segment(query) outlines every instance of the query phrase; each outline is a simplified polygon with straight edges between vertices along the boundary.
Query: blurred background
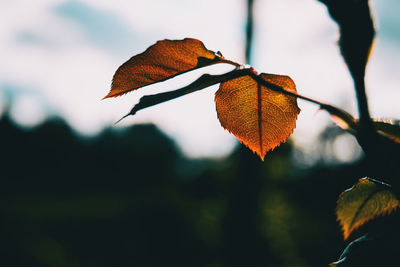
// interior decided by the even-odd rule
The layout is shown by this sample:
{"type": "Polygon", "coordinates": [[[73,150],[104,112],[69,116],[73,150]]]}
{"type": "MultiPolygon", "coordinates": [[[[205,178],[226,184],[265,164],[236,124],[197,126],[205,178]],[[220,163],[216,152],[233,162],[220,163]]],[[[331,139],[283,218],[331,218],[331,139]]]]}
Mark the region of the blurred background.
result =
{"type": "MultiPolygon", "coordinates": [[[[331,124],[329,116],[311,104],[298,100],[301,111],[292,139],[268,154],[263,163],[218,124],[214,102],[215,86],[146,110],[113,126],[143,95],[180,88],[204,73],[221,73],[229,70],[229,66],[215,66],[195,71],[169,81],[146,87],[119,98],[100,101],[107,93],[115,70],[130,57],[143,51],[158,40],[191,37],[202,40],[208,49],[221,51],[228,59],[246,63],[247,0],[159,1],[48,0],[32,1],[1,0],[0,5],[1,24],[0,29],[0,132],[1,164],[0,240],[3,266],[302,266],[325,266],[338,257],[345,245],[334,212],[338,194],[366,175],[363,155],[354,138],[331,124]]],[[[343,108],[356,115],[356,106],[351,78],[337,48],[338,30],[323,4],[315,0],[255,0],[253,41],[249,61],[258,71],[289,75],[296,83],[299,93],[343,108]]],[[[400,38],[400,3],[396,0],[370,0],[377,30],[377,37],[367,72],[367,88],[372,116],[378,118],[400,118],[399,100],[400,38]]]]}

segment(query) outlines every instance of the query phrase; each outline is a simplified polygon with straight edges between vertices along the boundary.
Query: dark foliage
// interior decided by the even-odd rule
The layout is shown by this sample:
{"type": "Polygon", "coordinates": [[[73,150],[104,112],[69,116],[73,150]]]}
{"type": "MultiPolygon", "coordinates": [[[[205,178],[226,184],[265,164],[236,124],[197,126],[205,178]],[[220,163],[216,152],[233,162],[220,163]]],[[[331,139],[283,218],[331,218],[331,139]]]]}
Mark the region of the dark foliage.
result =
{"type": "Polygon", "coordinates": [[[108,130],[94,138],[79,138],[60,120],[50,121],[31,131],[22,130],[3,117],[0,124],[2,156],[1,167],[2,189],[0,210],[1,218],[1,251],[5,253],[1,260],[3,266],[275,266],[299,263],[299,266],[324,266],[328,259],[335,259],[340,252],[336,249],[344,246],[334,215],[335,204],[333,200],[356,177],[362,176],[364,166],[360,163],[332,168],[317,166],[300,180],[290,159],[291,147],[287,144],[273,152],[263,164],[248,149],[240,148],[227,158],[219,160],[191,160],[183,157],[169,139],[153,125],[139,125],[122,131],[108,130]]]}

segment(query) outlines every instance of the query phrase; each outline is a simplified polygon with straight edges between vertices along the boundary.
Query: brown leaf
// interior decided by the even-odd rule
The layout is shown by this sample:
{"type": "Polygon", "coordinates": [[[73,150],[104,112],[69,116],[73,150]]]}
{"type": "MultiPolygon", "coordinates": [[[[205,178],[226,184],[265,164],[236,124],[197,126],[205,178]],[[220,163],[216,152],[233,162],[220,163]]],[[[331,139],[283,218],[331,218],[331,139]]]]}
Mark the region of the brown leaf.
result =
{"type": "Polygon", "coordinates": [[[337,218],[341,225],[344,235],[344,239],[347,239],[353,231],[362,225],[378,216],[382,216],[391,212],[399,206],[399,201],[392,191],[390,186],[384,183],[368,178],[361,178],[358,183],[351,188],[343,192],[338,199],[336,212],[337,218]]]}
{"type": "MultiPolygon", "coordinates": [[[[271,90],[267,87],[258,84],[254,79],[249,76],[244,76],[222,83],[215,96],[216,108],[219,120],[222,126],[237,137],[240,141],[247,146],[263,160],[267,152],[273,149],[288,138],[295,128],[297,116],[300,111],[297,105],[297,101],[296,97],[290,96],[271,90]]],[[[296,92],[295,85],[290,77],[272,74],[261,74],[260,77],[270,83],[283,88],[289,91],[296,92]]]]}
{"type": "Polygon", "coordinates": [[[119,96],[141,87],[166,80],[180,74],[202,67],[218,63],[226,63],[239,65],[235,63],[225,59],[219,54],[207,49],[202,42],[196,39],[188,38],[181,40],[162,40],[151,46],[147,50],[140,54],[134,56],[119,67],[114,75],[110,92],[104,98],[114,97],[119,96]]]}

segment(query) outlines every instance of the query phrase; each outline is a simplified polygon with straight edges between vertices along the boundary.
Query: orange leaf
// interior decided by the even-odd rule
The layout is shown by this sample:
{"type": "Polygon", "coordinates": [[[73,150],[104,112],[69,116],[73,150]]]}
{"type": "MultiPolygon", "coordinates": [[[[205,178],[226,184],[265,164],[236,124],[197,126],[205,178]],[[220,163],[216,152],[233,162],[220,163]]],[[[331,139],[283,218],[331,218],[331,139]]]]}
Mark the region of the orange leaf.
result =
{"type": "Polygon", "coordinates": [[[141,87],[169,79],[179,74],[210,65],[218,63],[229,63],[234,65],[238,64],[225,59],[219,54],[207,49],[202,42],[196,39],[188,38],[181,40],[162,40],[151,46],[147,50],[140,54],[134,56],[119,67],[114,75],[110,92],[103,98],[116,97],[141,87]]]}
{"type": "Polygon", "coordinates": [[[341,225],[345,239],[347,239],[352,232],[359,227],[378,216],[382,216],[390,213],[394,210],[399,207],[399,201],[396,196],[391,190],[390,186],[386,184],[370,178],[363,178],[351,188],[343,192],[338,199],[336,212],[337,218],[341,225]]]}
{"type": "MultiPolygon", "coordinates": [[[[263,160],[267,152],[273,149],[289,137],[296,125],[296,120],[300,110],[297,105],[297,101],[296,97],[290,96],[271,90],[267,87],[258,84],[254,79],[249,76],[244,76],[222,83],[215,96],[216,108],[219,120],[222,126],[237,137],[239,141],[247,146],[263,160]]],[[[288,91],[296,92],[295,85],[290,77],[272,74],[260,74],[261,78],[270,83],[283,88],[288,91]]]]}

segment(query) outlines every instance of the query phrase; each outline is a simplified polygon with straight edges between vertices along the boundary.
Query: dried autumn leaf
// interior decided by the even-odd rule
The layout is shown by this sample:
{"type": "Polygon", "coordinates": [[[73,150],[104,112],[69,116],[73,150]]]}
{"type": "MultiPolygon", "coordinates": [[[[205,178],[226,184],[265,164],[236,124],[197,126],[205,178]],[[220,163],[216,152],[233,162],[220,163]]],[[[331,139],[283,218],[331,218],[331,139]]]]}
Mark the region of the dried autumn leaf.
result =
{"type": "Polygon", "coordinates": [[[361,178],[358,183],[351,188],[343,192],[338,199],[336,212],[337,218],[341,225],[344,235],[344,239],[347,239],[352,232],[359,227],[370,220],[371,220],[378,216],[382,216],[390,213],[399,206],[399,201],[392,191],[390,186],[384,183],[368,178],[361,178]]]}
{"type": "Polygon", "coordinates": [[[140,54],[134,56],[119,67],[114,75],[110,92],[103,98],[116,97],[144,86],[163,81],[189,71],[206,66],[218,63],[226,63],[239,65],[235,63],[225,59],[219,54],[207,49],[202,42],[196,39],[188,38],[181,40],[162,40],[151,46],[147,50],[140,54]]]}
{"type": "MultiPolygon", "coordinates": [[[[263,161],[266,153],[285,141],[291,134],[296,125],[296,120],[300,110],[297,105],[297,101],[296,97],[287,95],[271,90],[267,87],[259,84],[254,79],[249,76],[244,76],[221,83],[220,87],[215,96],[216,108],[219,120],[222,126],[237,137],[240,141],[260,156],[263,161]]],[[[286,76],[271,74],[261,74],[260,77],[273,85],[281,87],[288,91],[296,92],[295,84],[290,77],[286,76]]]]}

